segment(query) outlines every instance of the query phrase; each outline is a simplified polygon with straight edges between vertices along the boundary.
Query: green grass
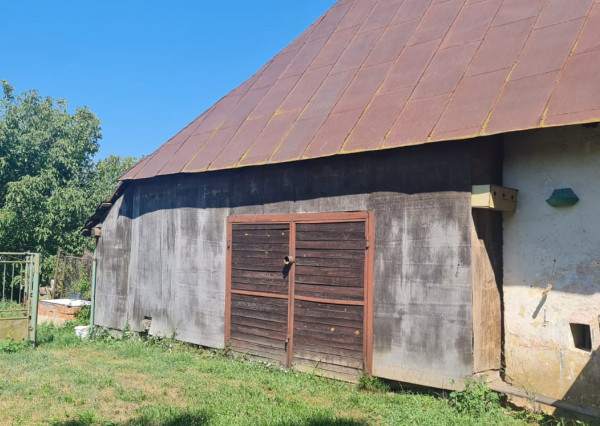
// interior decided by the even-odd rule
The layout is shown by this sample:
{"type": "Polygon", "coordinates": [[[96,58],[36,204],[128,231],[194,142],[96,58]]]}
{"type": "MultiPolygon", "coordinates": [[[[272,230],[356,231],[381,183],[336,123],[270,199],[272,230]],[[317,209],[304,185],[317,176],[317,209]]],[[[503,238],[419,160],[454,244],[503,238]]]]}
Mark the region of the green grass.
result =
{"type": "Polygon", "coordinates": [[[388,387],[374,379],[364,378],[358,386],[280,368],[241,358],[233,359],[213,350],[201,350],[167,340],[142,340],[135,338],[119,341],[101,335],[93,341],[81,341],[74,336],[73,324],[62,328],[42,326],[39,331],[39,344],[37,348],[25,348],[15,353],[0,353],[0,424],[44,424],[67,425],[110,424],[139,425],[181,425],[204,424],[239,425],[258,424],[281,425],[359,425],[363,424],[450,425],[525,424],[524,417],[494,404],[487,404],[485,410],[462,410],[450,399],[439,395],[410,392],[390,392],[388,387]]]}

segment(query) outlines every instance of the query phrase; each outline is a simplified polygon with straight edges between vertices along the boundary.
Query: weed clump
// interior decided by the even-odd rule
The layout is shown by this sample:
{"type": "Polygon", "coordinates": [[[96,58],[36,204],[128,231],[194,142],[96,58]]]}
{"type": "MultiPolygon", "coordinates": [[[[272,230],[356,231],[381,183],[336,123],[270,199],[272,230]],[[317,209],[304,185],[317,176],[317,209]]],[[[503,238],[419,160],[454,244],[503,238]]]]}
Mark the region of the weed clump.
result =
{"type": "Polygon", "coordinates": [[[541,423],[548,424],[562,424],[551,416],[547,416],[542,413],[523,410],[514,410],[506,405],[506,395],[491,390],[484,381],[467,380],[465,383],[465,389],[461,391],[454,391],[449,394],[449,403],[459,412],[479,418],[494,412],[514,418],[524,422],[537,424],[541,423]]]}
{"type": "Polygon", "coordinates": [[[462,413],[474,414],[479,416],[492,409],[501,409],[501,399],[504,395],[490,390],[486,383],[482,381],[467,380],[465,383],[465,389],[461,391],[454,391],[449,394],[450,400],[450,404],[456,408],[456,410],[462,413]]]}
{"type": "Polygon", "coordinates": [[[357,389],[363,391],[376,393],[377,392],[385,393],[390,391],[390,386],[381,379],[377,377],[369,375],[366,371],[363,371],[357,383],[357,389]]]}
{"type": "Polygon", "coordinates": [[[16,341],[10,338],[0,342],[0,353],[14,353],[27,348],[31,347],[30,342],[26,340],[20,341],[16,341]]]}

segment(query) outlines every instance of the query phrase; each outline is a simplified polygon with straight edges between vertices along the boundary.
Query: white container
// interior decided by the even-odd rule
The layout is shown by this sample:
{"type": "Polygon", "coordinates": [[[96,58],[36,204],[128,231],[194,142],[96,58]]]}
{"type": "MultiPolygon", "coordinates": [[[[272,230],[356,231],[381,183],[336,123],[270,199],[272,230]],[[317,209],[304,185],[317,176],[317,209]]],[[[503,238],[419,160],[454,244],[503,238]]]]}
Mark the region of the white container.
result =
{"type": "Polygon", "coordinates": [[[75,335],[81,339],[87,339],[89,336],[89,332],[90,326],[75,326],[75,335]]]}

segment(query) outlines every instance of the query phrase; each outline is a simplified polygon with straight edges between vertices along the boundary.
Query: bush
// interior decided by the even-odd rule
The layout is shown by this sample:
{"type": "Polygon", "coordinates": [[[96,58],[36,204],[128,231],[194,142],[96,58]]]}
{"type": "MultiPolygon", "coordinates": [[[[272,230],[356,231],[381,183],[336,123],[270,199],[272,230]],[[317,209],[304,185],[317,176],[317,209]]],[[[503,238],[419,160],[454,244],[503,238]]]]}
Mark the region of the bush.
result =
{"type": "Polygon", "coordinates": [[[83,306],[80,310],[76,315],[77,322],[80,323],[85,324],[89,323],[90,319],[91,310],[91,306],[87,305],[89,306],[83,306]]]}

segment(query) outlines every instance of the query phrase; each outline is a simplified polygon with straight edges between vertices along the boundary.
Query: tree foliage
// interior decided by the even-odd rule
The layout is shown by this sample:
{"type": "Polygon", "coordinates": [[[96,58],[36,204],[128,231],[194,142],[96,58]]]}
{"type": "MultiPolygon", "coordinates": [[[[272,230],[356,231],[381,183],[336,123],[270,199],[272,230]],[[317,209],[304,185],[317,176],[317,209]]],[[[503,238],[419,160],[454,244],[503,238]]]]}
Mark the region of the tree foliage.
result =
{"type": "Polygon", "coordinates": [[[98,204],[109,197],[115,187],[118,177],[136,162],[134,158],[121,158],[115,155],[95,163],[94,156],[98,150],[101,137],[100,121],[87,107],[75,109],[74,113],[69,113],[67,101],[41,97],[35,89],[19,95],[14,95],[13,87],[1,80],[3,93],[0,103],[0,251],[36,251],[46,254],[55,254],[60,245],[66,252],[79,253],[91,244],[90,240],[81,236],[80,229],[85,220],[91,215],[98,204]]]}

